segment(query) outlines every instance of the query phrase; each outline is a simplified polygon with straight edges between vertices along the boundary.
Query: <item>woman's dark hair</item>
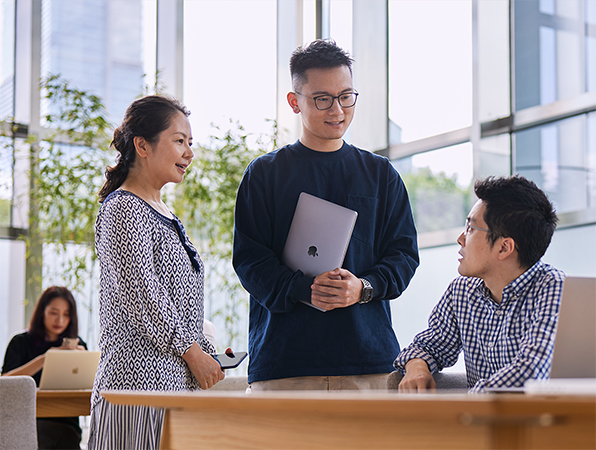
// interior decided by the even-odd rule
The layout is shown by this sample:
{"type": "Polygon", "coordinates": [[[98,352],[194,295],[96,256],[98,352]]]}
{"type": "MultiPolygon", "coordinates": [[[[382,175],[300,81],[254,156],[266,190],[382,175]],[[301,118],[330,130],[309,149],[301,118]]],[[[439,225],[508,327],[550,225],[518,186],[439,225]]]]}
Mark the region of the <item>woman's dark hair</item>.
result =
{"type": "Polygon", "coordinates": [[[31,318],[28,331],[31,336],[41,341],[45,340],[47,335],[44,323],[44,312],[48,305],[56,298],[62,298],[69,303],[69,315],[70,319],[69,324],[65,331],[59,336],[59,340],[65,337],[74,338],[78,337],[78,320],[76,304],[75,300],[71,292],[65,287],[55,286],[51,286],[42,293],[36,305],[31,318]]]}
{"type": "Polygon", "coordinates": [[[474,188],[477,197],[487,205],[483,217],[488,227],[487,239],[493,245],[499,237],[509,237],[513,239],[518,253],[518,260],[521,267],[528,268],[534,265],[545,253],[550,243],[557,224],[558,219],[553,206],[543,191],[533,182],[519,175],[507,177],[490,177],[476,182],[474,188]]]}
{"type": "Polygon", "coordinates": [[[107,167],[105,172],[106,180],[98,194],[100,203],[104,201],[109,194],[117,189],[124,183],[135,160],[136,154],[134,143],[134,138],[138,136],[151,143],[158,142],[160,134],[170,126],[172,117],[179,112],[189,117],[190,112],[177,100],[163,96],[151,95],[136,100],[128,107],[121,125],[114,132],[110,146],[118,151],[117,164],[112,167],[107,167]]]}

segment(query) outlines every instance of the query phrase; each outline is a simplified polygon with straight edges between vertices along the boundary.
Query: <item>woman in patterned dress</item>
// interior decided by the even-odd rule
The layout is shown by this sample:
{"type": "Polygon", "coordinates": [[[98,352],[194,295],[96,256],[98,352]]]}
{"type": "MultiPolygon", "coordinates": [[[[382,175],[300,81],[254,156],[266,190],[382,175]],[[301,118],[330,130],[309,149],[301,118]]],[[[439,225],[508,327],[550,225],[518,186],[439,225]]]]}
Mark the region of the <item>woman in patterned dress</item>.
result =
{"type": "Polygon", "coordinates": [[[95,229],[96,249],[100,265],[99,311],[101,356],[93,390],[89,449],[147,449],[159,447],[164,411],[157,408],[111,405],[100,396],[103,390],[181,391],[209,388],[225,377],[218,362],[209,355],[216,351],[203,334],[203,291],[204,269],[201,259],[187,236],[181,223],[161,199],[161,188],[168,182],[180,183],[193,157],[191,129],[186,108],[176,101],[162,96],[147,96],[133,102],[127,110],[122,125],[115,130],[112,145],[119,153],[117,164],[106,170],[106,181],[99,194],[100,206],[95,229]]]}

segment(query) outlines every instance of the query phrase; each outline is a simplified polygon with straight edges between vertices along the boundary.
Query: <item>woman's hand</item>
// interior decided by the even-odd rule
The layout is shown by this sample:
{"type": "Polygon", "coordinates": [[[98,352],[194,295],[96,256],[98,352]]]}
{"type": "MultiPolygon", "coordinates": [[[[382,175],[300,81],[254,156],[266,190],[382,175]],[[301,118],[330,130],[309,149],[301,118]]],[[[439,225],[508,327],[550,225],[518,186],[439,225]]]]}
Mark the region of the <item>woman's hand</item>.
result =
{"type": "Polygon", "coordinates": [[[204,352],[198,344],[195,341],[190,348],[182,357],[197,380],[201,389],[208,389],[220,381],[224,379],[225,375],[219,363],[210,355],[204,352]]]}

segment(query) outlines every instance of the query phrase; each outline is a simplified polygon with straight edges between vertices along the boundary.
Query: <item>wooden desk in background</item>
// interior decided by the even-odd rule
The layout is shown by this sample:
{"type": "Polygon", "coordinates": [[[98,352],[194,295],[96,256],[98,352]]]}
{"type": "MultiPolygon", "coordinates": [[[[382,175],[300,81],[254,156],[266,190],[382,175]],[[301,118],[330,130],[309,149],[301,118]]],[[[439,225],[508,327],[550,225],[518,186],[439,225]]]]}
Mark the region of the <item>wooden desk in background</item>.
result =
{"type": "Polygon", "coordinates": [[[403,448],[510,449],[538,448],[543,449],[596,448],[596,396],[558,397],[543,397],[514,394],[480,395],[450,394],[347,393],[283,392],[254,393],[250,394],[227,392],[169,393],[145,393],[125,391],[111,391],[102,394],[110,403],[162,407],[167,409],[162,438],[162,449],[190,449],[215,448],[238,449],[395,449],[403,448]]]}
{"type": "Polygon", "coordinates": [[[36,417],[67,417],[86,416],[90,415],[90,408],[91,390],[47,390],[43,391],[37,390],[36,413],[36,417]]]}

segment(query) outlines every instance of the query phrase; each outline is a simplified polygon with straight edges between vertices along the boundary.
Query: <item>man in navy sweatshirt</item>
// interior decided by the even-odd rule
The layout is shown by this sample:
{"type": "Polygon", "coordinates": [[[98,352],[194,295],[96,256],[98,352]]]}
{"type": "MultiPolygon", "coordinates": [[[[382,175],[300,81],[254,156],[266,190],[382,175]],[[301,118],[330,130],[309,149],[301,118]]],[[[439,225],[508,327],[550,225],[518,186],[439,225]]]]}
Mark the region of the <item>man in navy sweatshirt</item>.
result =
{"type": "Polygon", "coordinates": [[[387,159],[345,143],[343,138],[353,118],[358,92],[352,87],[352,58],[331,40],[317,40],[294,51],[290,61],[293,90],[286,97],[293,111],[301,116],[302,134],[298,141],[255,159],[246,170],[238,192],[235,216],[233,264],[240,281],[250,295],[248,380],[253,390],[315,389],[323,390],[384,388],[387,374],[393,370],[393,361],[400,348],[392,326],[389,300],[397,298],[407,287],[419,263],[416,232],[406,189],[398,173],[387,159]],[[290,269],[283,264],[282,254],[300,192],[305,192],[359,212],[343,266],[314,277],[290,269]],[[322,312],[301,302],[307,302],[327,312],[322,312]]]}

